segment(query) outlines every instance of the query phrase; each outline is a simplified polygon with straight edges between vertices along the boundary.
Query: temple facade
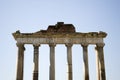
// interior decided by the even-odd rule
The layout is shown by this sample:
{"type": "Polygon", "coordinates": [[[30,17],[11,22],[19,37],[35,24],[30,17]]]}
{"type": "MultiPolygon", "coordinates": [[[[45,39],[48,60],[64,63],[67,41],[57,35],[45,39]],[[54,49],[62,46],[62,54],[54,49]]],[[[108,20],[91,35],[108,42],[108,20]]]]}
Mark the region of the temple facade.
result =
{"type": "Polygon", "coordinates": [[[16,80],[23,80],[24,66],[24,53],[25,49],[24,45],[26,44],[30,44],[33,45],[34,49],[34,58],[33,62],[34,62],[33,80],[39,80],[39,60],[39,49],[40,45],[47,44],[49,45],[50,51],[50,58],[49,75],[49,80],[55,80],[55,46],[60,44],[64,44],[66,46],[67,50],[67,54],[68,72],[68,80],[73,80],[72,59],[72,46],[75,44],[80,44],[83,49],[83,54],[84,72],[84,80],[89,80],[89,72],[88,55],[88,46],[91,45],[96,45],[95,49],[96,51],[97,57],[96,55],[97,67],[97,80],[106,80],[105,68],[104,57],[104,53],[103,49],[105,44],[103,39],[108,35],[106,33],[101,31],[99,32],[90,32],[86,33],[76,32],[75,28],[73,24],[64,24],[64,22],[58,22],[57,24],[53,25],[49,25],[47,29],[48,30],[41,30],[34,33],[21,33],[20,31],[16,31],[13,35],[16,41],[17,41],[18,53],[17,71],[16,80]]]}

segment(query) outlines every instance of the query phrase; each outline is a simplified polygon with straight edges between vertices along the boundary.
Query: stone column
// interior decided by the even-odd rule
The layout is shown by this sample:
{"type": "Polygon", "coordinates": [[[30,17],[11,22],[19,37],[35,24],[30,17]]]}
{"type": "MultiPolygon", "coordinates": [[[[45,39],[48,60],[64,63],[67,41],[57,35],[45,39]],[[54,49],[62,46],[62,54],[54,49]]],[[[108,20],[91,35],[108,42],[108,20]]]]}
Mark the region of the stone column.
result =
{"type": "Polygon", "coordinates": [[[68,80],[73,80],[72,73],[72,44],[66,44],[67,50],[67,57],[68,69],[68,80]]]}
{"type": "Polygon", "coordinates": [[[95,47],[96,55],[96,64],[97,76],[97,80],[100,80],[100,64],[98,52],[97,47],[95,47]]]}
{"type": "Polygon", "coordinates": [[[24,68],[24,53],[25,47],[24,49],[24,44],[18,43],[17,42],[18,50],[18,57],[17,70],[17,75],[16,80],[23,80],[23,77],[24,73],[23,75],[24,70],[23,72],[24,68]]]}
{"type": "Polygon", "coordinates": [[[89,80],[89,72],[88,59],[88,49],[87,51],[88,44],[86,43],[82,43],[81,45],[83,48],[83,56],[84,68],[84,80],[89,80]]]}
{"type": "Polygon", "coordinates": [[[50,50],[50,69],[49,76],[50,74],[49,79],[50,80],[55,80],[55,46],[57,45],[53,44],[49,44],[50,50]]]}
{"type": "Polygon", "coordinates": [[[34,49],[34,67],[33,80],[38,80],[38,77],[39,73],[38,75],[39,71],[39,46],[41,45],[33,45],[34,49]]]}
{"type": "Polygon", "coordinates": [[[101,44],[96,44],[96,49],[98,53],[99,62],[99,66],[100,70],[99,68],[100,72],[100,76],[99,74],[100,77],[100,80],[106,80],[105,69],[104,57],[103,48],[105,44],[103,43],[99,43],[101,44]]]}

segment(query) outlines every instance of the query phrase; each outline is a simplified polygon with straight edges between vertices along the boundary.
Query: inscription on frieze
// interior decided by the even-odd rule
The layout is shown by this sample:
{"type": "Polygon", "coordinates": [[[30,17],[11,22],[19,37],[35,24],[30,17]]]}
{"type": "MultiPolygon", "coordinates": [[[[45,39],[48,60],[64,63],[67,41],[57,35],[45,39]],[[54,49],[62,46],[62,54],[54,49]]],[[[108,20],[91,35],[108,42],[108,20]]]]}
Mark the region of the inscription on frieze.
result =
{"type": "Polygon", "coordinates": [[[40,44],[48,44],[52,43],[61,44],[69,43],[78,44],[85,43],[94,44],[99,43],[103,43],[103,39],[99,38],[18,38],[17,41],[18,43],[31,44],[37,43],[40,44]]]}

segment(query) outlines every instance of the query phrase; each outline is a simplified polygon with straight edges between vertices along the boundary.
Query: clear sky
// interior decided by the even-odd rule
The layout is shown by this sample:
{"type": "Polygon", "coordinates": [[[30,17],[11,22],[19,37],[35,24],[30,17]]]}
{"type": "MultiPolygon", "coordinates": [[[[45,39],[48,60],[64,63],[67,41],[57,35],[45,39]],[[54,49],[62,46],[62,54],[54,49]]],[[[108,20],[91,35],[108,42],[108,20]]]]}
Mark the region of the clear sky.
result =
{"type": "MultiPolygon", "coordinates": [[[[62,21],[67,24],[70,23],[74,25],[75,27],[77,32],[94,32],[103,31],[108,33],[108,36],[104,39],[106,46],[105,44],[104,51],[105,62],[106,74],[107,80],[119,80],[120,78],[119,71],[120,73],[120,53],[119,49],[120,41],[120,0],[0,0],[0,45],[1,43],[0,52],[0,80],[16,80],[16,73],[17,55],[17,51],[16,42],[11,34],[17,30],[19,30],[22,32],[27,33],[39,31],[41,29],[46,29],[49,25],[53,25],[57,23],[58,21],[62,21]]],[[[56,80],[66,80],[67,76],[67,72],[66,71],[67,67],[66,58],[66,47],[63,45],[57,45],[56,48],[56,80]]],[[[82,49],[80,45],[74,45],[72,51],[73,49],[73,80],[83,80],[83,64],[82,49]]],[[[49,46],[47,45],[41,45],[39,49],[40,51],[40,71],[39,80],[49,80],[49,46]]],[[[25,53],[25,71],[24,76],[25,74],[24,80],[32,80],[33,60],[33,46],[31,45],[25,45],[26,50],[25,53]]],[[[96,80],[96,62],[95,54],[94,45],[90,46],[89,47],[89,55],[90,79],[92,80],[96,80]]]]}

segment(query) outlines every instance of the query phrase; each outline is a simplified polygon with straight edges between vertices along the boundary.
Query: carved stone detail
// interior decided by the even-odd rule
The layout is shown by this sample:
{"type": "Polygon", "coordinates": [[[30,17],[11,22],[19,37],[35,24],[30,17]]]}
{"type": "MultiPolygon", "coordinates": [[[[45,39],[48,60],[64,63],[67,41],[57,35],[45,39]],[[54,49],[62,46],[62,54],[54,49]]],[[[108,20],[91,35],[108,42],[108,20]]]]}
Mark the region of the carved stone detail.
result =
{"type": "Polygon", "coordinates": [[[99,38],[17,38],[17,42],[25,44],[49,44],[53,43],[60,44],[67,44],[65,43],[78,44],[85,43],[92,44],[103,43],[103,39],[99,38]]]}
{"type": "Polygon", "coordinates": [[[81,45],[83,49],[83,55],[84,71],[85,71],[84,76],[84,80],[89,80],[89,73],[88,56],[88,49],[87,51],[88,45],[92,44],[96,45],[96,49],[95,47],[97,53],[96,58],[97,56],[97,68],[98,80],[106,80],[105,69],[104,57],[103,48],[105,44],[104,45],[103,37],[104,39],[107,35],[107,33],[101,31],[99,32],[90,32],[86,33],[76,32],[75,29],[74,25],[70,24],[64,24],[64,22],[58,22],[57,24],[48,26],[47,30],[42,30],[32,33],[21,33],[19,30],[14,33],[13,32],[13,36],[17,42],[18,50],[18,59],[17,72],[17,76],[16,80],[23,80],[23,76],[24,60],[24,53],[25,47],[24,49],[24,44],[33,44],[34,50],[34,65],[33,80],[38,80],[39,62],[39,48],[40,44],[48,44],[50,48],[50,74],[49,72],[50,77],[49,80],[55,80],[55,48],[56,44],[65,44],[65,45],[67,48],[67,54],[68,72],[68,80],[72,80],[73,79],[72,64],[72,45],[75,44],[81,44],[81,45]]]}

